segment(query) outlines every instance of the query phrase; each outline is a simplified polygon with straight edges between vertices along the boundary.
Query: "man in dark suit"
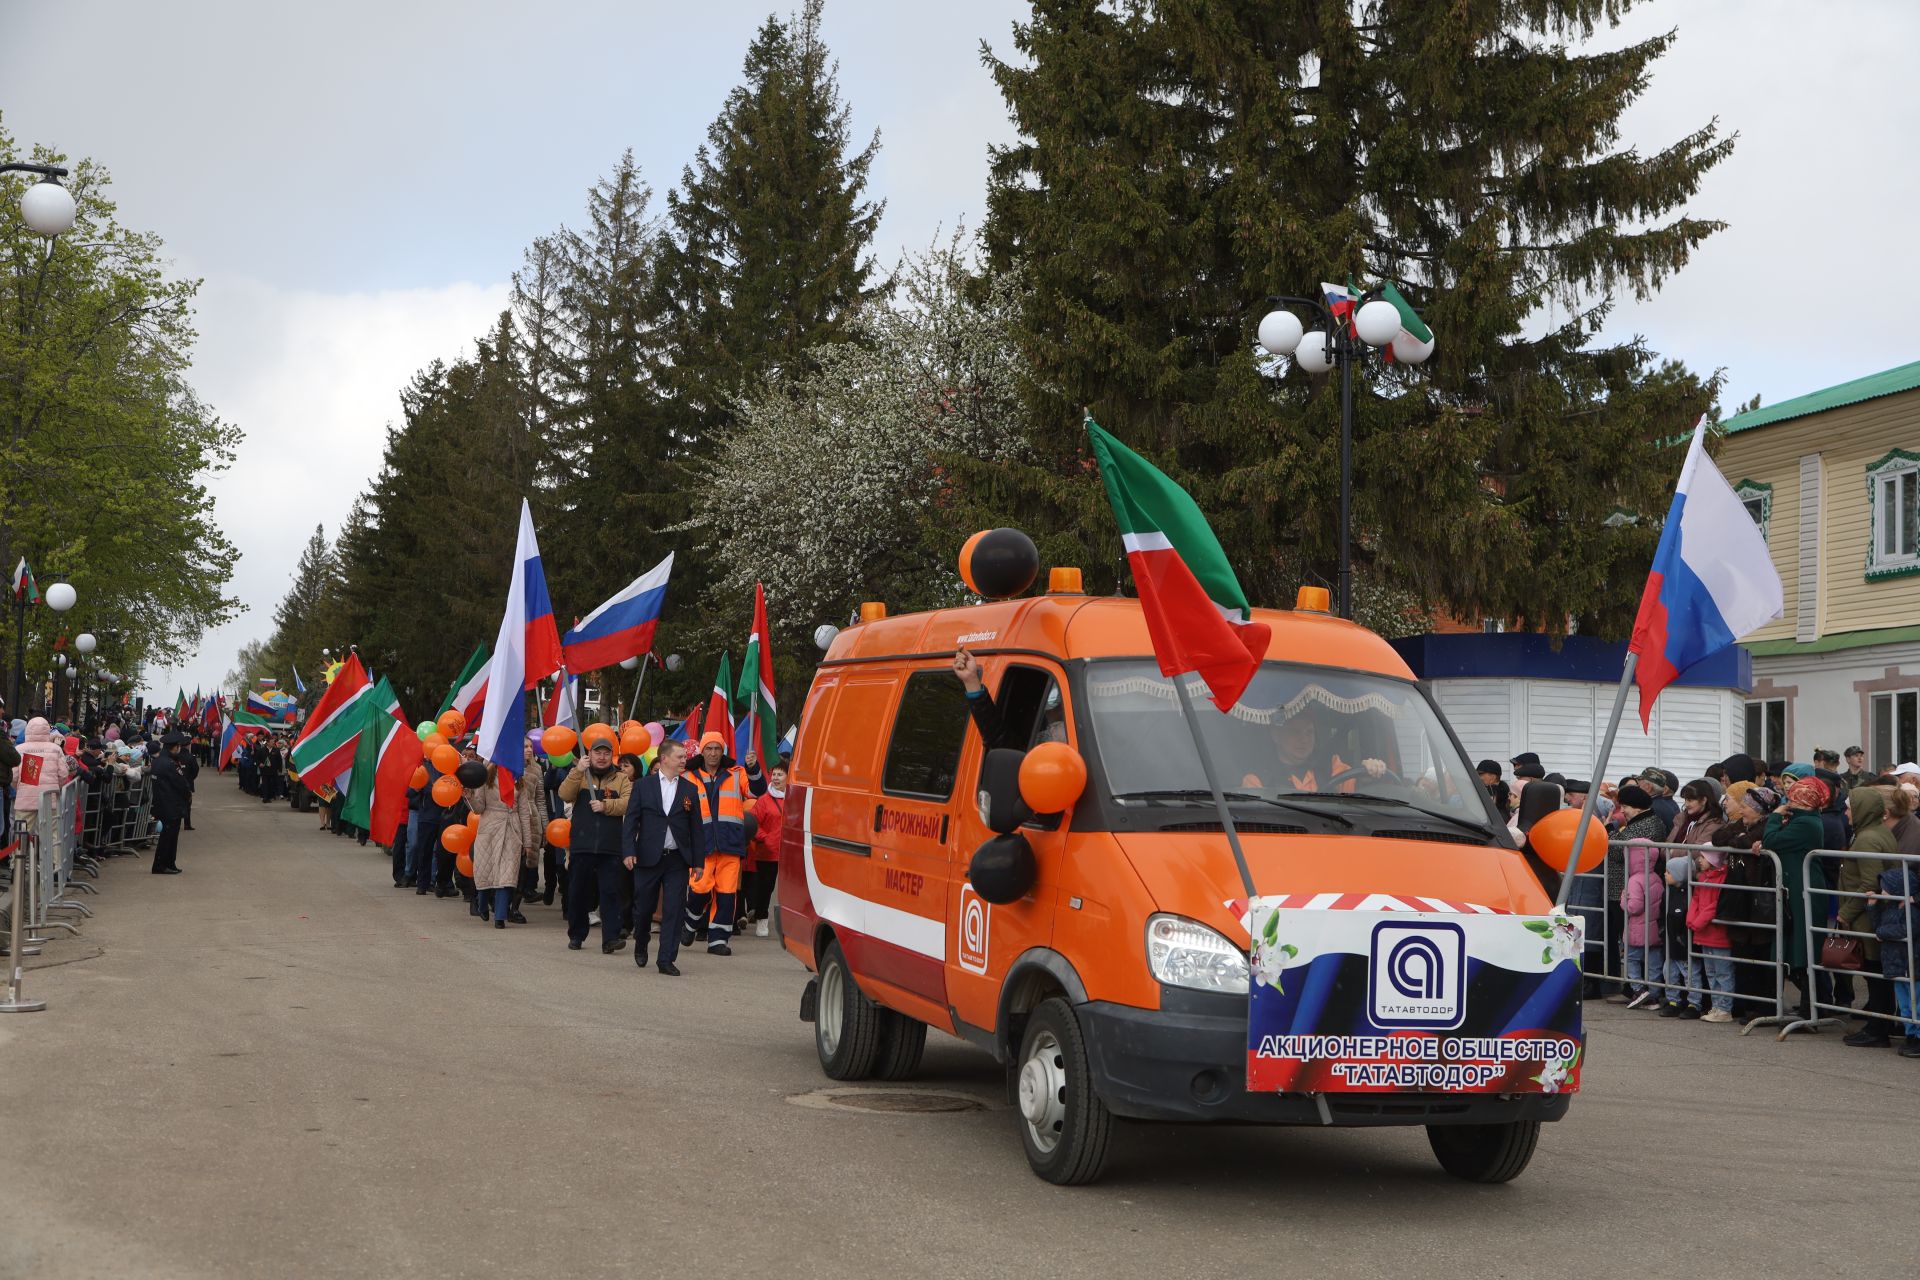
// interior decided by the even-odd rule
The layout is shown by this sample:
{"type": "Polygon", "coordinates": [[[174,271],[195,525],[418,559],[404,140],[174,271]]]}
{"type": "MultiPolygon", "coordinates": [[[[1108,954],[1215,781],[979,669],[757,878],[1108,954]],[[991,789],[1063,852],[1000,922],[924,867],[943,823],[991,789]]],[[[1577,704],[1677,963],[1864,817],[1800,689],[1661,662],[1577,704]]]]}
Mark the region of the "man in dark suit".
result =
{"type": "Polygon", "coordinates": [[[177,852],[181,823],[191,803],[191,785],[180,764],[180,750],[188,741],[183,733],[169,732],[162,740],[163,750],[155,756],[150,772],[152,791],[152,816],[161,827],[151,867],[152,874],[179,874],[177,852]]]}
{"type": "Polygon", "coordinates": [[[683,777],[686,743],[669,740],[659,748],[654,771],[634,783],[635,800],[628,809],[626,866],[634,872],[635,965],[645,968],[655,906],[662,905],[662,931],[657,968],[663,975],[680,976],[675,961],[680,944],[679,923],[685,907],[691,868],[704,863],[703,830],[696,787],[683,777]]]}

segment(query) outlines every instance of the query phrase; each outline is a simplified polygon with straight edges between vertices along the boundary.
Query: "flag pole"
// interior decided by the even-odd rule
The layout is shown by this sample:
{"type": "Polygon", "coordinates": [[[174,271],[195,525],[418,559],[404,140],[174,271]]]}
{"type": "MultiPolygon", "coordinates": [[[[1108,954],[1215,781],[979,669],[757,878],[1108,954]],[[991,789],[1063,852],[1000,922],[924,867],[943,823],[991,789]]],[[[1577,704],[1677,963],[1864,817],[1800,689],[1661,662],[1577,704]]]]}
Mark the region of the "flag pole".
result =
{"type": "Polygon", "coordinates": [[[1253,879],[1239,839],[1238,833],[1216,774],[1199,722],[1197,709],[1193,703],[1183,674],[1172,679],[1200,763],[1250,903],[1256,892],[1253,879]]]}
{"type": "Polygon", "coordinates": [[[1554,901],[1555,911],[1565,906],[1587,828],[1597,809],[1597,801],[1606,765],[1612,749],[1638,663],[1638,653],[1629,650],[1606,729],[1594,763],[1588,791],[1580,813],[1569,855],[1554,901]]]}
{"type": "Polygon", "coordinates": [[[646,654],[642,655],[631,705],[634,713],[633,718],[637,719],[640,698],[648,665],[653,657],[650,649],[646,654]]]}

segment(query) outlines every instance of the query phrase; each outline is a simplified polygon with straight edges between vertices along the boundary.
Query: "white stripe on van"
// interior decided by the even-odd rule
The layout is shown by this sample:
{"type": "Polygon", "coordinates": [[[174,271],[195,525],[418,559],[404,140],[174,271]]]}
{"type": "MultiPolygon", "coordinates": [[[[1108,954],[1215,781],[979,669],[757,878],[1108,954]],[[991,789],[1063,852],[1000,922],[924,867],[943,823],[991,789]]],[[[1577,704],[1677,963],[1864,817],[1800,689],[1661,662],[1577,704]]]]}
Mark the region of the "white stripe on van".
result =
{"type": "Polygon", "coordinates": [[[808,787],[803,810],[803,864],[816,916],[831,923],[944,963],[945,952],[945,921],[928,919],[897,908],[865,900],[853,894],[824,884],[818,875],[815,864],[812,822],[814,788],[808,787]]]}

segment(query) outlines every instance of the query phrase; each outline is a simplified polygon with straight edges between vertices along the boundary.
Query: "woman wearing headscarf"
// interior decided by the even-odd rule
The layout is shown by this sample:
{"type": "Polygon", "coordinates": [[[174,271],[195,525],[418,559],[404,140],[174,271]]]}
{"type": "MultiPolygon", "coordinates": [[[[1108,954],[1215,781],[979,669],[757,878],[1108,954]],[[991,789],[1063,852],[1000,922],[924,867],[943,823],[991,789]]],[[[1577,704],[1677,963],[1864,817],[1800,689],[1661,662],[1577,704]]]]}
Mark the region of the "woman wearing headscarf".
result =
{"type": "MultiPolygon", "coordinates": [[[[1848,817],[1855,833],[1849,856],[1839,860],[1838,891],[1843,895],[1829,900],[1830,925],[1855,934],[1874,934],[1869,896],[1878,894],[1881,874],[1895,864],[1888,859],[1898,851],[1884,792],[1873,786],[1854,789],[1847,798],[1848,817]]],[[[1891,985],[1880,973],[1879,941],[1874,936],[1855,939],[1862,944],[1865,967],[1862,974],[1866,987],[1865,1012],[1891,1017],[1896,1010],[1891,985]]],[[[1888,1022],[1869,1018],[1862,1029],[1843,1039],[1851,1047],[1889,1047],[1888,1022]]]]}
{"type": "Polygon", "coordinates": [[[1809,995],[1817,992],[1824,1001],[1831,1000],[1831,984],[1826,973],[1816,974],[1814,986],[1809,986],[1807,974],[1808,959],[1804,900],[1807,887],[1823,890],[1828,887],[1818,860],[1805,857],[1825,844],[1825,831],[1819,815],[1830,799],[1825,784],[1811,778],[1801,778],[1788,787],[1785,805],[1766,819],[1761,843],[1779,857],[1787,911],[1785,947],[1789,974],[1800,993],[1801,1017],[1810,1016],[1809,995]]]}
{"type": "Polygon", "coordinates": [[[1728,850],[1725,882],[1720,898],[1719,918],[1728,922],[1726,930],[1733,961],[1734,1013],[1743,1022],[1769,1012],[1776,993],[1774,979],[1767,965],[1774,963],[1775,927],[1779,919],[1773,861],[1759,848],[1767,816],[1779,803],[1777,794],[1748,780],[1729,783],[1725,804],[1728,821],[1713,834],[1712,844],[1728,850]]]}

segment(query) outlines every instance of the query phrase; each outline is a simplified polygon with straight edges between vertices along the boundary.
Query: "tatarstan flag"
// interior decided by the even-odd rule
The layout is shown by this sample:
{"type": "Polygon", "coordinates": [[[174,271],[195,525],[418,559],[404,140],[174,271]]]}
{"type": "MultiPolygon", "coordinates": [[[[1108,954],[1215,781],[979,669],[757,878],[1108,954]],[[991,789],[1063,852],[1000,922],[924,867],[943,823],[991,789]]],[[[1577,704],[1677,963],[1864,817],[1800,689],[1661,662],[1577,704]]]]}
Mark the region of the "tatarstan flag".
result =
{"type": "Polygon", "coordinates": [[[313,787],[317,784],[340,786],[352,768],[364,717],[363,705],[371,689],[357,653],[351,653],[314,709],[291,752],[291,765],[313,787]]]}
{"type": "Polygon", "coordinates": [[[1267,653],[1270,627],[1249,621],[1250,608],[1231,566],[1199,507],[1180,486],[1089,418],[1086,423],[1093,452],[1115,514],[1161,673],[1170,678],[1197,671],[1206,681],[1215,705],[1224,713],[1237,702],[1267,653]]]}
{"type": "Polygon", "coordinates": [[[779,735],[777,727],[777,709],[768,622],[763,585],[756,581],[754,620],[743,663],[738,694],[744,713],[735,746],[742,756],[748,747],[756,748],[764,765],[776,761],[779,755],[779,735]]]}
{"type": "Polygon", "coordinates": [[[484,706],[489,668],[489,654],[485,644],[479,644],[453,683],[438,713],[443,715],[449,710],[456,710],[460,712],[471,730],[478,730],[484,706]]]}
{"type": "Polygon", "coordinates": [[[361,702],[361,725],[342,815],[347,823],[366,829],[375,843],[390,845],[398,828],[406,821],[408,785],[414,771],[424,760],[424,748],[418,736],[405,724],[404,717],[390,713],[398,700],[384,677],[361,702]]]}
{"type": "MultiPolygon", "coordinates": [[[[733,720],[730,714],[729,700],[732,695],[729,655],[723,652],[719,669],[716,675],[701,733],[718,733],[730,748],[734,743],[733,720]]],[[[698,745],[697,739],[694,746],[697,753],[698,745]]]]}

